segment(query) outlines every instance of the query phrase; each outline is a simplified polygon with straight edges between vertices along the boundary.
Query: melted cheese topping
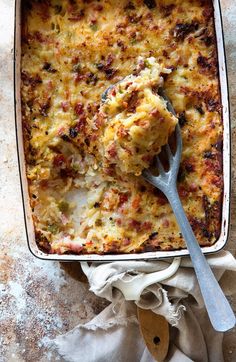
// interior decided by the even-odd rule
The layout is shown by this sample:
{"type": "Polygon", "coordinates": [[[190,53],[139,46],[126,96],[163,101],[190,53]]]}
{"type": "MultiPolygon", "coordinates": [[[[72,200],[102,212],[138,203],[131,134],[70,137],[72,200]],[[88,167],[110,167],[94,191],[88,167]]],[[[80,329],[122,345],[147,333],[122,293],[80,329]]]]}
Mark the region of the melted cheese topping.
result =
{"type": "MultiPolygon", "coordinates": [[[[28,181],[37,242],[39,246],[52,253],[129,253],[184,248],[185,244],[170,206],[164,196],[141,178],[131,174],[119,172],[111,165],[104,168],[101,158],[102,142],[109,144],[110,136],[104,133],[104,118],[101,114],[100,104],[102,92],[131,74],[136,75],[138,59],[155,58],[161,69],[169,69],[169,73],[162,74],[165,90],[177,113],[182,130],[183,142],[183,151],[178,183],[178,188],[184,208],[201,245],[211,245],[219,237],[221,218],[221,202],[223,185],[222,170],[222,123],[212,6],[210,1],[191,0],[138,0],[117,2],[113,0],[89,1],[52,0],[43,2],[28,1],[23,3],[22,52],[22,116],[28,181]]],[[[135,139],[144,153],[149,144],[149,135],[146,140],[133,132],[131,142],[135,139]]],[[[147,98],[152,95],[149,90],[140,106],[145,108],[147,98]]],[[[154,119],[150,118],[150,129],[155,128],[154,119]]],[[[159,102],[155,96],[150,102],[159,102]]]]}
{"type": "Polygon", "coordinates": [[[110,89],[107,95],[107,99],[100,108],[100,116],[104,118],[104,129],[101,141],[104,148],[103,153],[103,160],[104,167],[109,167],[113,166],[117,167],[117,172],[133,173],[137,176],[141,175],[144,168],[148,168],[154,156],[160,152],[162,146],[166,144],[178,121],[176,117],[168,111],[166,104],[163,98],[158,95],[157,91],[163,84],[163,79],[160,74],[169,74],[170,70],[161,68],[153,57],[145,60],[139,59],[140,64],[143,68],[137,76],[132,75],[126,77],[119,83],[110,89]]]}

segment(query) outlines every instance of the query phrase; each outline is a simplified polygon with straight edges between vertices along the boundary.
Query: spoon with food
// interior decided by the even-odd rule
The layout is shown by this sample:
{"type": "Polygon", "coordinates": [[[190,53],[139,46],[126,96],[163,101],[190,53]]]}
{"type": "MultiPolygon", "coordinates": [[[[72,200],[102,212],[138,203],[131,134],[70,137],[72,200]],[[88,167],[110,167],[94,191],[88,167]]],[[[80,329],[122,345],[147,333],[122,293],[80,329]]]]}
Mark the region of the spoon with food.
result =
{"type": "Polygon", "coordinates": [[[163,89],[164,83],[163,75],[170,73],[170,70],[161,67],[153,57],[140,61],[137,74],[127,76],[120,82],[110,87],[103,93],[101,111],[105,121],[103,128],[103,160],[105,167],[114,167],[120,172],[131,173],[137,176],[142,175],[144,179],[163,192],[171,205],[182,234],[186,243],[210,320],[215,330],[223,332],[235,327],[235,316],[212,271],[204,256],[187,218],[179,197],[177,187],[177,179],[182,151],[182,139],[178,119],[172,106],[163,89]],[[169,137],[173,132],[175,136],[176,149],[173,153],[168,143],[169,137]],[[168,167],[164,166],[158,155],[161,151],[165,153],[168,163],[168,167]],[[155,172],[149,166],[154,161],[155,172]]]}

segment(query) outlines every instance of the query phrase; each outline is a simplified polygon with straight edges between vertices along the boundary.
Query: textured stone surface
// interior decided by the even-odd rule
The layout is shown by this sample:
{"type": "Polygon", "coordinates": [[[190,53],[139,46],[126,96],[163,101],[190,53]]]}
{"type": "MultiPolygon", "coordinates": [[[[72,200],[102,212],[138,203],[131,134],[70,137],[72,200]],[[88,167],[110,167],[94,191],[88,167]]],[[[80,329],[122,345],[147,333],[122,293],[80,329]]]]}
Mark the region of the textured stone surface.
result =
{"type": "MultiPolygon", "coordinates": [[[[0,183],[0,308],[0,361],[8,362],[15,361],[19,362],[24,361],[61,361],[48,348],[48,339],[73,328],[79,322],[83,323],[102,310],[106,303],[89,292],[85,277],[82,275],[79,264],[63,264],[38,260],[29,253],[26,243],[20,191],[15,139],[14,120],[13,79],[13,39],[14,17],[14,0],[0,0],[1,27],[0,38],[0,183]]],[[[235,186],[236,173],[236,78],[235,74],[236,66],[236,4],[234,0],[223,0],[222,4],[231,98],[233,156],[232,228],[228,248],[235,254],[236,221],[235,186]]],[[[235,330],[226,333],[224,340],[225,362],[231,362],[236,361],[236,337],[235,330]]],[[[231,298],[232,305],[236,310],[236,298],[231,298]]]]}

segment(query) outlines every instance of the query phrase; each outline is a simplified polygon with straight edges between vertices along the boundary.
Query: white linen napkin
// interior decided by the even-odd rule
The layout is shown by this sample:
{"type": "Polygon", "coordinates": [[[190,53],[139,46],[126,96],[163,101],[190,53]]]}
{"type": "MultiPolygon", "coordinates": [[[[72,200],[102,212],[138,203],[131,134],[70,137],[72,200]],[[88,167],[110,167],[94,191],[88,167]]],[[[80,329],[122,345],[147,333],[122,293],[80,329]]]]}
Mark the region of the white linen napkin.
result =
{"type": "MultiPolygon", "coordinates": [[[[78,325],[71,331],[54,339],[53,344],[65,361],[80,362],[154,362],[153,358],[148,351],[139,331],[136,309],[136,305],[144,309],[150,309],[155,313],[163,315],[171,325],[171,337],[167,361],[174,362],[223,362],[222,345],[223,334],[215,331],[210,324],[194,272],[189,258],[183,258],[179,268],[176,273],[167,279],[149,286],[144,289],[139,299],[134,302],[126,301],[123,295],[114,285],[118,279],[123,280],[132,279],[167,268],[172,260],[158,261],[114,262],[103,264],[92,263],[89,267],[87,263],[81,263],[83,270],[87,276],[92,291],[97,295],[111,301],[110,305],[91,321],[83,325],[78,325]]],[[[229,296],[236,292],[236,259],[228,252],[222,251],[207,258],[225,294],[229,296]]]]}

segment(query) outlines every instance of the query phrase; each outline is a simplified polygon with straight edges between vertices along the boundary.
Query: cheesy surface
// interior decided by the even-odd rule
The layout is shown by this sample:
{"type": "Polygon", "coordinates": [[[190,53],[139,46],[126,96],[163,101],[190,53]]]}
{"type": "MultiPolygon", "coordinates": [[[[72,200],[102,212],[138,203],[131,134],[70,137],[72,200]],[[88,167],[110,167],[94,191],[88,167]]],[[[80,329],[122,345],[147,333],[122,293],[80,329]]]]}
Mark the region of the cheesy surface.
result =
{"type": "Polygon", "coordinates": [[[101,139],[103,168],[116,167],[116,173],[132,173],[137,176],[141,175],[142,171],[150,166],[154,156],[161,152],[161,147],[167,143],[170,135],[172,134],[178,121],[176,117],[168,111],[166,101],[158,94],[158,90],[163,86],[163,77],[159,74],[170,74],[170,69],[161,68],[153,57],[145,59],[140,58],[137,67],[137,74],[128,76],[113,86],[107,89],[101,97],[106,98],[100,107],[99,112],[100,119],[103,119],[103,133],[101,139]]]}
{"type": "Polygon", "coordinates": [[[220,234],[223,181],[222,170],[222,135],[223,131],[212,4],[206,0],[142,0],[126,1],[103,0],[99,1],[46,0],[23,2],[22,16],[22,81],[21,94],[25,152],[30,196],[37,243],[44,250],[51,253],[137,253],[146,251],[184,249],[185,244],[170,206],[163,194],[136,175],[117,171],[113,165],[104,168],[101,159],[101,151],[104,146],[104,119],[101,115],[101,95],[108,87],[137,72],[138,59],[155,58],[160,67],[170,71],[162,75],[163,86],[176,111],[182,131],[183,151],[178,181],[178,189],[184,208],[200,245],[212,245],[220,234]]]}

